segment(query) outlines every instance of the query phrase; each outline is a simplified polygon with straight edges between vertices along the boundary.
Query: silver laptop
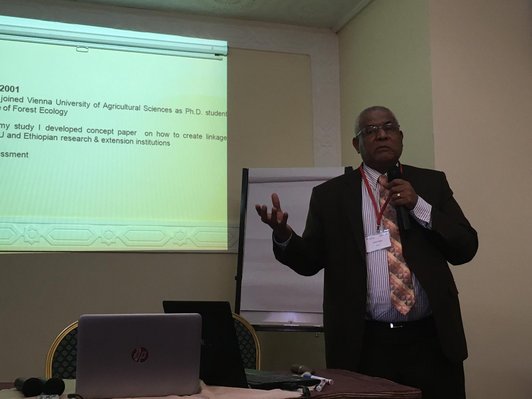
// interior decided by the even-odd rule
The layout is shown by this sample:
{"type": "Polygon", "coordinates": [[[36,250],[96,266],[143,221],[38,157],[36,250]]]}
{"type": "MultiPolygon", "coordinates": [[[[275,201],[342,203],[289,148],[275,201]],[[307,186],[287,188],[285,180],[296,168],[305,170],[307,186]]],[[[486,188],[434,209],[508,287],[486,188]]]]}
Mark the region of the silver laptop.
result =
{"type": "Polygon", "coordinates": [[[105,398],[148,397],[175,395],[190,395],[200,392],[199,376],[202,320],[200,314],[93,314],[80,316],[78,330],[76,382],[76,393],[87,399],[105,398]]]}

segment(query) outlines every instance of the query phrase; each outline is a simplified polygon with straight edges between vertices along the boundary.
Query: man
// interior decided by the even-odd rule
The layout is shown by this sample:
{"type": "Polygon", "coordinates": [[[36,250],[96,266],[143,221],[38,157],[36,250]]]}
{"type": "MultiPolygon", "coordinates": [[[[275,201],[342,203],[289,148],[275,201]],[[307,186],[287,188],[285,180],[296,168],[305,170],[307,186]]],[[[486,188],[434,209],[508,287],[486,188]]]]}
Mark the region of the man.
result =
{"type": "Polygon", "coordinates": [[[403,133],[395,116],[387,107],[373,106],[362,111],[358,118],[353,145],[362,158],[363,164],[354,171],[327,181],[313,189],[305,230],[301,237],[287,224],[288,214],[282,210],[278,196],[273,193],[271,213],[264,204],[255,206],[261,219],[273,229],[274,252],[277,259],[301,275],[312,275],[324,268],[324,296],[323,311],[327,367],[346,369],[385,378],[422,389],[423,398],[465,398],[463,360],[468,356],[460,311],[457,289],[448,264],[458,265],[470,261],[476,253],[478,246],[477,234],[463,214],[442,172],[408,166],[399,163],[403,145],[403,133]]]}

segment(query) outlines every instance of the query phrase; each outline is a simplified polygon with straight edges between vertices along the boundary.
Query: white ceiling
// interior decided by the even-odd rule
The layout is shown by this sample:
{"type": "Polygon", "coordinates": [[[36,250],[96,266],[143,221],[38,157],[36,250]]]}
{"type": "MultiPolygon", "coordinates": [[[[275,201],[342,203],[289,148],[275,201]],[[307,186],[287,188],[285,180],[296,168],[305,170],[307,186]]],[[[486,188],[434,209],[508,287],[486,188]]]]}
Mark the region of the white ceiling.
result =
{"type": "Polygon", "coordinates": [[[353,17],[372,0],[69,0],[77,2],[93,3],[142,9],[170,11],[187,14],[240,19],[275,23],[279,23],[327,29],[337,32],[353,17]]]}

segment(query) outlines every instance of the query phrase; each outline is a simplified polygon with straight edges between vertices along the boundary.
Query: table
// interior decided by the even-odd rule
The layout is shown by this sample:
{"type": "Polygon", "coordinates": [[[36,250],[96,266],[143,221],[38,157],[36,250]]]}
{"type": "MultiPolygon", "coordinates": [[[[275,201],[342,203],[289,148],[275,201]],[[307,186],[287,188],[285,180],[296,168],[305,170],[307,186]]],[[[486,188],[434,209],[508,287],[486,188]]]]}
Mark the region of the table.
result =
{"type": "MultiPolygon", "coordinates": [[[[325,369],[323,370],[316,370],[315,374],[335,381],[332,385],[326,385],[321,392],[311,391],[312,399],[414,399],[421,399],[421,390],[406,386],[381,378],[368,376],[345,370],[325,369]]],[[[301,397],[299,392],[278,390],[262,390],[239,388],[208,386],[201,382],[201,393],[186,398],[208,399],[288,399],[301,397]]],[[[24,399],[23,394],[15,390],[12,383],[0,382],[0,399],[24,399]]],[[[75,393],[75,380],[65,380],[65,392],[59,399],[67,399],[67,393],[75,393]]],[[[184,398],[177,396],[169,396],[164,399],[184,398]]]]}
{"type": "Polygon", "coordinates": [[[331,385],[326,385],[321,392],[311,391],[311,398],[316,399],[362,399],[366,398],[381,399],[422,399],[421,391],[418,389],[399,384],[382,378],[369,376],[358,373],[345,370],[331,369],[315,370],[315,375],[331,379],[335,382],[331,385]]]}
{"type": "MultiPolygon", "coordinates": [[[[242,388],[235,388],[215,386],[208,386],[201,382],[201,392],[195,395],[183,396],[172,395],[164,397],[164,399],[175,399],[179,398],[202,399],[285,399],[300,398],[300,392],[284,391],[277,389],[268,391],[242,388]]],[[[15,389],[14,390],[13,383],[0,383],[0,399],[24,399],[23,394],[15,389]]],[[[67,399],[67,394],[75,392],[75,380],[65,380],[65,392],[58,399],[67,399]]]]}

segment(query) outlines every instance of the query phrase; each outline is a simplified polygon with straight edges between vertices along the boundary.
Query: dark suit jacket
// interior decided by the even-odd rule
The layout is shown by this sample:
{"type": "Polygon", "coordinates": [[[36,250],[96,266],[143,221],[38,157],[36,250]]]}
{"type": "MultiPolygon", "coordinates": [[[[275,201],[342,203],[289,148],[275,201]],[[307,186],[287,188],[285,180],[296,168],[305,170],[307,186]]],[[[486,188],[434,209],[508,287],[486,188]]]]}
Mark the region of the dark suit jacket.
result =
{"type": "MultiPolygon", "coordinates": [[[[294,233],[286,249],[281,249],[274,245],[274,252],[277,259],[302,275],[312,275],[324,268],[324,295],[323,310],[327,367],[345,369],[357,371],[365,325],[367,281],[366,256],[361,206],[361,176],[358,170],[354,171],[327,181],[313,189],[305,230],[301,237],[294,233]]],[[[443,351],[451,361],[462,361],[468,356],[459,305],[458,292],[447,262],[455,265],[469,262],[478,250],[477,232],[472,228],[454,198],[445,176],[442,172],[403,165],[403,178],[409,181],[419,196],[432,205],[432,229],[425,229],[412,218],[410,230],[401,233],[403,253],[407,263],[427,293],[443,351]]]]}

